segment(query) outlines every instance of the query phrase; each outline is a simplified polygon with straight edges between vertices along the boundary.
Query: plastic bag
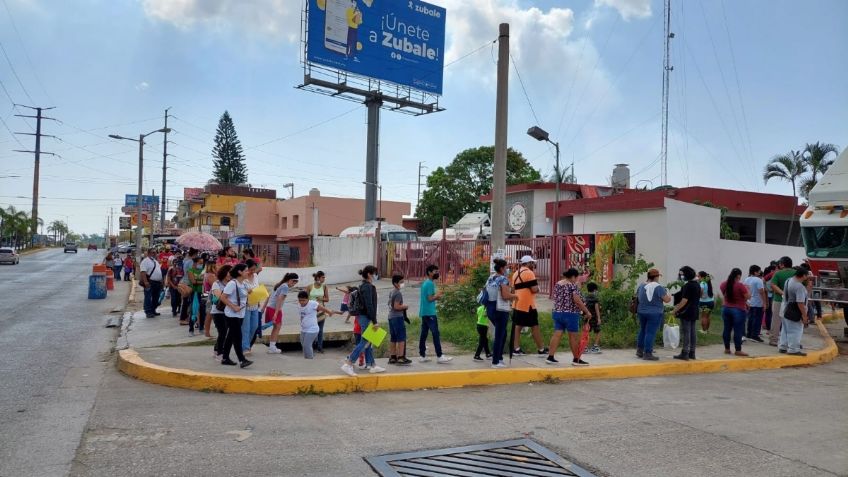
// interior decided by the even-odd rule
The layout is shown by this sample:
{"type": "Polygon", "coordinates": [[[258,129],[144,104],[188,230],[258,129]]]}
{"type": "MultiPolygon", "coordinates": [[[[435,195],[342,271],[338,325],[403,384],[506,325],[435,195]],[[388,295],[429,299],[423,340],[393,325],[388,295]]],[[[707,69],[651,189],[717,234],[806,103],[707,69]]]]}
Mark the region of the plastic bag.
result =
{"type": "Polygon", "coordinates": [[[663,331],[663,348],[675,349],[680,345],[680,329],[677,321],[673,316],[664,324],[663,331]]]}

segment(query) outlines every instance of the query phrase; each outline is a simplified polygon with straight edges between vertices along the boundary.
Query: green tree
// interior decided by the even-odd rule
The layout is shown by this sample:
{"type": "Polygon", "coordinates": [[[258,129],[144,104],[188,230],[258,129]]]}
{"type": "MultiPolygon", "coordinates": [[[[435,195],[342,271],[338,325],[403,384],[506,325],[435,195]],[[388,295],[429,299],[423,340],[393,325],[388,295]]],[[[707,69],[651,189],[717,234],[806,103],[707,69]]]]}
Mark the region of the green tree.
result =
{"type": "MultiPolygon", "coordinates": [[[[493,182],[494,146],[484,146],[473,149],[468,149],[459,153],[448,166],[435,169],[427,178],[427,188],[423,193],[415,215],[421,220],[421,230],[428,234],[441,227],[443,215],[450,223],[454,223],[466,213],[487,211],[488,205],[479,201],[480,196],[488,194],[491,190],[493,182]]],[[[520,153],[510,148],[507,153],[507,185],[511,185],[538,181],[542,178],[540,172],[532,167],[520,153]]]]}
{"type": "Polygon", "coordinates": [[[820,174],[824,174],[834,162],[839,153],[837,146],[833,144],[816,142],[817,143],[806,145],[802,154],[803,159],[810,171],[811,175],[803,179],[800,185],[801,192],[805,198],[809,198],[809,193],[816,184],[820,174]],[[832,154],[834,158],[828,158],[832,154]]]}
{"type": "Polygon", "coordinates": [[[237,136],[233,121],[229,114],[226,110],[219,120],[214,140],[215,144],[212,151],[214,168],[212,180],[220,184],[242,184],[247,182],[247,171],[243,149],[237,136]]]}
{"type": "MultiPolygon", "coordinates": [[[[797,184],[799,180],[807,171],[807,165],[801,153],[792,149],[788,154],[783,154],[775,156],[771,159],[764,169],[763,178],[766,184],[772,179],[780,179],[791,183],[792,187],[793,195],[796,199],[793,203],[793,210],[789,212],[794,218],[795,214],[794,206],[797,202],[798,189],[797,184]]],[[[789,245],[790,240],[794,223],[794,219],[790,221],[787,235],[786,244],[789,245]]]]}

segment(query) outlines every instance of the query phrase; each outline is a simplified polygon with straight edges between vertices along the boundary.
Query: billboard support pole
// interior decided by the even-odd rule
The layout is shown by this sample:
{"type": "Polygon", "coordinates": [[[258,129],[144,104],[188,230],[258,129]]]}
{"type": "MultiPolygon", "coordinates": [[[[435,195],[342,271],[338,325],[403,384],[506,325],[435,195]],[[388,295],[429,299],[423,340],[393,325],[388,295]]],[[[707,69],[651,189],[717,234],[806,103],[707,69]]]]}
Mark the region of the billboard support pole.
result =
{"type": "Polygon", "coordinates": [[[380,109],[383,103],[382,99],[380,95],[373,95],[366,98],[365,103],[367,110],[367,122],[366,169],[366,178],[365,182],[366,192],[365,215],[365,221],[372,221],[377,219],[377,193],[379,158],[379,143],[380,109]]]}
{"type": "Polygon", "coordinates": [[[505,210],[507,146],[508,120],[508,87],[509,65],[509,24],[503,22],[499,27],[499,47],[497,69],[496,122],[495,129],[495,147],[493,177],[493,193],[491,222],[492,226],[491,242],[492,250],[504,249],[505,243],[505,227],[506,215],[505,210]]]}

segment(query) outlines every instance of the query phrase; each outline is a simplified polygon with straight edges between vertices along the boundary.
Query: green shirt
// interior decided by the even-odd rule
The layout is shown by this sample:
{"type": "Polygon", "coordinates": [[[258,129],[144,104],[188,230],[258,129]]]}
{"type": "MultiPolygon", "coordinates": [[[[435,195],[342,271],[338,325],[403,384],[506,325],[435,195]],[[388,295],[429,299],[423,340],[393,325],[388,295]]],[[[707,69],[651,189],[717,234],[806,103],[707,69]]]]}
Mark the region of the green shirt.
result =
{"type": "Polygon", "coordinates": [[[431,316],[436,316],[436,301],[429,301],[427,297],[436,294],[436,285],[432,280],[428,279],[423,282],[420,291],[420,300],[419,315],[420,317],[431,316]]]}
{"type": "MultiPolygon", "coordinates": [[[[785,291],[786,282],[790,277],[794,276],[795,270],[794,268],[786,268],[775,273],[772,278],[771,282],[779,288],[785,291]]],[[[775,293],[773,299],[777,303],[783,302],[783,296],[775,293]]]]}
{"type": "Polygon", "coordinates": [[[477,309],[476,314],[477,312],[477,325],[488,326],[488,320],[487,316],[486,307],[481,304],[477,309]]]}
{"type": "Polygon", "coordinates": [[[191,285],[192,290],[197,293],[202,293],[203,289],[203,277],[204,269],[192,267],[188,270],[197,283],[191,285]]]}

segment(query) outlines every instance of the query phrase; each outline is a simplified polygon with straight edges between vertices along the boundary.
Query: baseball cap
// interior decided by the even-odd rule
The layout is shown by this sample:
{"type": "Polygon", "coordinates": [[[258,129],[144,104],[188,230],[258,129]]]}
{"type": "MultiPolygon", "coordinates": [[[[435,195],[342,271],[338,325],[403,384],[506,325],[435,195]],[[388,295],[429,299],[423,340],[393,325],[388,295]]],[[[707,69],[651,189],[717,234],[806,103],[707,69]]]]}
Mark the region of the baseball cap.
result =
{"type": "Polygon", "coordinates": [[[525,255],[520,258],[520,264],[524,264],[528,263],[535,262],[535,260],[532,256],[528,255],[525,255]]]}
{"type": "Polygon", "coordinates": [[[657,277],[662,276],[662,275],[658,269],[654,268],[648,270],[647,275],[649,277],[657,277]]]}

